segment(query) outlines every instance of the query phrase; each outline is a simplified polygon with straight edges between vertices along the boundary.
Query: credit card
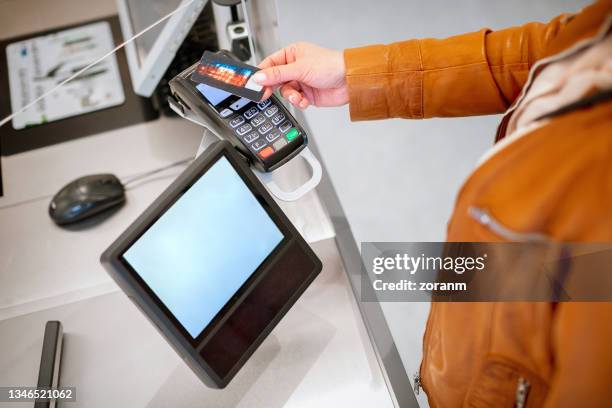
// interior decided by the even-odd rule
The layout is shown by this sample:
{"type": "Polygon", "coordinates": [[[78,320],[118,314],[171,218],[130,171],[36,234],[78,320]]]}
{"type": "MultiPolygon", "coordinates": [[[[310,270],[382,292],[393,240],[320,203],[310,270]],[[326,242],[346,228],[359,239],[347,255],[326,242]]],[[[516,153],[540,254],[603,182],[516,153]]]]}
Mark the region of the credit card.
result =
{"type": "Polygon", "coordinates": [[[209,51],[205,51],[198,65],[191,76],[191,80],[197,83],[205,84],[254,101],[260,101],[264,93],[264,86],[255,83],[252,79],[252,75],[259,71],[259,68],[237,61],[219,53],[213,53],[209,51]]]}

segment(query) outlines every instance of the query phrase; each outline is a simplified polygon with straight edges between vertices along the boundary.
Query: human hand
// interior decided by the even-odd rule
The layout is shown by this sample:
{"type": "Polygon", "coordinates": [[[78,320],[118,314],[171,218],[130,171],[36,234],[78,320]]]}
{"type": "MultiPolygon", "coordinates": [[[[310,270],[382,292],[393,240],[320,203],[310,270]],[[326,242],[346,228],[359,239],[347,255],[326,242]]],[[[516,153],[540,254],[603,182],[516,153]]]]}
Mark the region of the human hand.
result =
{"type": "Polygon", "coordinates": [[[263,99],[269,98],[274,90],[279,87],[281,96],[286,99],[294,106],[303,109],[310,105],[321,106],[340,106],[348,103],[348,92],[345,79],[345,68],[342,52],[324,48],[309,43],[299,42],[288,46],[272,54],[263,60],[258,66],[262,69],[253,76],[254,81],[266,87],[263,99]]]}

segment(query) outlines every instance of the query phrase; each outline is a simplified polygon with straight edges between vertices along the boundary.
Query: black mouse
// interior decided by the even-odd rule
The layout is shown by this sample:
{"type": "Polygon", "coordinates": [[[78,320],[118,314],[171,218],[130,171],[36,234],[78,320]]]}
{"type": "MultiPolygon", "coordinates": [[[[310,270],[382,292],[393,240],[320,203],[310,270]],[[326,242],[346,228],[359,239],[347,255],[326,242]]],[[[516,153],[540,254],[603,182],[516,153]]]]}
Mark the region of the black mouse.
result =
{"type": "Polygon", "coordinates": [[[81,177],[75,180],[63,187],[52,199],[49,206],[49,215],[57,225],[64,225],[78,222],[105,211],[123,204],[125,201],[125,188],[119,179],[114,174],[99,174],[81,177]]]}

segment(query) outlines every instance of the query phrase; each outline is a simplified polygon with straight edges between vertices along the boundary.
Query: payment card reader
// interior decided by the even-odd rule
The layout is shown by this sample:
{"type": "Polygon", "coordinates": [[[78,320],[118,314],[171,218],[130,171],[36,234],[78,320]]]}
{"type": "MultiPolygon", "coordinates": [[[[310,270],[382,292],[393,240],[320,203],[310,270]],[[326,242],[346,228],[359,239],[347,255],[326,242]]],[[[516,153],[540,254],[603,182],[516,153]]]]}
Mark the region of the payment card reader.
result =
{"type": "Polygon", "coordinates": [[[320,163],[307,147],[308,141],[307,133],[289,111],[275,95],[261,102],[256,102],[208,85],[194,82],[191,77],[198,64],[194,64],[171,80],[169,84],[171,89],[170,106],[177,114],[210,130],[217,138],[229,141],[254,170],[256,174],[274,196],[283,201],[295,201],[317,186],[321,178],[322,172],[320,163]],[[312,169],[311,178],[305,183],[294,191],[286,191],[281,189],[272,178],[272,172],[297,156],[303,157],[312,169]]]}

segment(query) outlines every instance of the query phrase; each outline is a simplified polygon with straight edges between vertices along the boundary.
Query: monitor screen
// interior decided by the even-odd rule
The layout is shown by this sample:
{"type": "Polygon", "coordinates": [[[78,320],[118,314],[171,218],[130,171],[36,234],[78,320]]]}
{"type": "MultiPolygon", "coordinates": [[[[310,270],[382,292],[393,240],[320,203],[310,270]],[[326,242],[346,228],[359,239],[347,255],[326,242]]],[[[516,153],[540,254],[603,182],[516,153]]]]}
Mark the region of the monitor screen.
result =
{"type": "MultiPolygon", "coordinates": [[[[118,14],[124,41],[126,39],[125,50],[133,89],[137,95],[150,97],[159,84],[163,76],[184,65],[184,61],[196,61],[204,50],[218,50],[217,23],[213,15],[212,1],[198,0],[116,0],[118,14]],[[174,59],[176,67],[168,69],[174,59]],[[174,58],[178,52],[178,58],[174,58]]],[[[225,24],[218,26],[225,28],[225,24]]]]}
{"type": "Polygon", "coordinates": [[[129,264],[194,339],[199,335],[240,288],[283,240],[284,235],[227,159],[223,156],[203,175],[132,244],[123,255],[124,260],[129,264]]]}
{"type": "MultiPolygon", "coordinates": [[[[138,33],[160,19],[175,10],[182,4],[180,0],[126,0],[130,20],[134,33],[138,33]]],[[[158,39],[167,22],[164,21],[135,40],[135,44],[139,63],[142,66],[154,44],[158,39]]]]}

